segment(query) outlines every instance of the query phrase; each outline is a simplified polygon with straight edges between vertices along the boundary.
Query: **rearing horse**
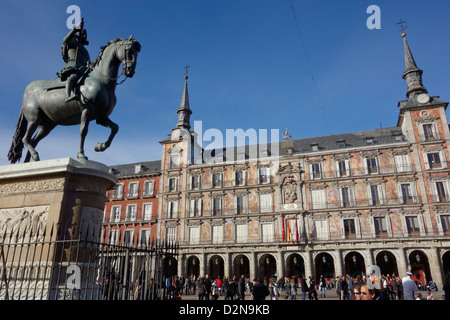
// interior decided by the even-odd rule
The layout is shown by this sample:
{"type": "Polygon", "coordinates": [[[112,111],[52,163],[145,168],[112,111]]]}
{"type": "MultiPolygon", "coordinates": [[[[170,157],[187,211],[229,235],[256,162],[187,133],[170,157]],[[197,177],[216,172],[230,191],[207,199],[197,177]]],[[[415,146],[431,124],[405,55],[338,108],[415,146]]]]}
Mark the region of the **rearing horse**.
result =
{"type": "Polygon", "coordinates": [[[79,90],[80,101],[65,102],[65,92],[64,85],[59,78],[48,80],[36,80],[29,84],[24,93],[22,106],[11,147],[8,154],[8,158],[13,164],[20,160],[24,146],[29,150],[24,162],[39,160],[39,155],[35,149],[39,141],[46,137],[57,125],[80,125],[80,137],[77,158],[82,159],[87,159],[84,152],[84,143],[88,130],[89,122],[95,119],[97,123],[111,129],[111,133],[106,141],[97,143],[94,151],[103,151],[109,147],[115,135],[118,131],[118,125],[110,120],[109,116],[112,112],[116,103],[115,91],[120,64],[123,64],[122,73],[127,77],[133,77],[137,60],[137,56],[142,46],[131,36],[129,39],[117,38],[103,47],[98,57],[89,67],[90,71],[82,80],[79,90]],[[37,128],[36,136],[32,137],[37,128]]]}

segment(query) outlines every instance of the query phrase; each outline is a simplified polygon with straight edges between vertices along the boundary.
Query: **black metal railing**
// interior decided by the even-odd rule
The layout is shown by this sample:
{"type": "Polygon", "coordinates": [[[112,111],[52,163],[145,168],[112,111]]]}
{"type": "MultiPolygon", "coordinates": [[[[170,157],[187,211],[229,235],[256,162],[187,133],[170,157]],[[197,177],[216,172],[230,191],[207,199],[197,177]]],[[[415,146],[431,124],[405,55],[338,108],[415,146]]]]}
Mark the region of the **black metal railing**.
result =
{"type": "Polygon", "coordinates": [[[163,242],[142,243],[138,246],[120,246],[103,243],[100,238],[101,226],[83,225],[54,225],[48,228],[28,230],[27,225],[22,229],[20,225],[2,231],[0,238],[0,300],[144,300],[167,299],[167,292],[164,287],[164,281],[171,271],[166,265],[168,260],[175,259],[178,251],[178,244],[163,242]]]}

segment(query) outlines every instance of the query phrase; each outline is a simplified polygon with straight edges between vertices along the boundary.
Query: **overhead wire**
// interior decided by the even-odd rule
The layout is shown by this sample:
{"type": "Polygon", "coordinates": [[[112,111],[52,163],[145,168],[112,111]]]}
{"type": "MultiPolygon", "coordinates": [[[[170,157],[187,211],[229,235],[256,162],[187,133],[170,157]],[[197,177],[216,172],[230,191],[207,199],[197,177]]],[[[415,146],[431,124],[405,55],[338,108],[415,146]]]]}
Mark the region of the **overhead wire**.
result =
{"type": "Polygon", "coordinates": [[[328,133],[330,133],[330,129],[329,129],[327,121],[324,107],[322,101],[314,75],[309,57],[306,48],[304,40],[301,32],[300,25],[297,18],[292,0],[290,0],[291,7],[296,27],[300,40],[303,50],[307,62],[308,68],[310,73],[317,97],[322,114],[328,133]]]}

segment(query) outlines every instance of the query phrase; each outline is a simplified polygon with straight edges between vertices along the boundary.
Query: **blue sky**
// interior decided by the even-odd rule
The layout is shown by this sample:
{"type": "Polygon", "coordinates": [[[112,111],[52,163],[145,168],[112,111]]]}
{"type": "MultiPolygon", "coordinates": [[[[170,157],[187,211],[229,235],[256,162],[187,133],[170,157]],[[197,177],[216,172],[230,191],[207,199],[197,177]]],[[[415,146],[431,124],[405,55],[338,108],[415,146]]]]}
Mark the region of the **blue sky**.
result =
{"type": "MultiPolygon", "coordinates": [[[[0,15],[0,33],[2,40],[0,51],[0,112],[0,165],[8,164],[7,155],[21,106],[24,89],[32,80],[53,78],[64,65],[61,56],[61,41],[67,33],[66,21],[70,15],[65,11],[70,4],[80,7],[90,43],[88,47],[92,61],[97,57],[100,47],[115,38],[133,35],[142,45],[135,76],[116,88],[117,104],[110,118],[121,127],[110,148],[102,153],[93,152],[95,144],[106,139],[110,131],[91,122],[84,149],[89,159],[111,165],[161,159],[161,147],[159,142],[167,137],[175,126],[184,83],[184,65],[191,65],[188,82],[190,103],[192,111],[191,122],[203,121],[203,131],[209,128],[226,129],[288,129],[295,139],[396,126],[398,114],[397,102],[405,99],[406,87],[403,78],[403,43],[397,23],[401,19],[407,21],[407,38],[417,63],[423,71],[424,84],[430,94],[440,96],[442,101],[450,101],[450,67],[449,58],[450,2],[446,0],[242,0],[60,1],[2,0],[0,15]],[[371,4],[381,8],[381,29],[369,30],[365,24],[370,15],[365,12],[371,4]]],[[[59,126],[37,146],[42,159],[69,157],[76,158],[79,132],[79,126],[64,127],[59,126]]]]}

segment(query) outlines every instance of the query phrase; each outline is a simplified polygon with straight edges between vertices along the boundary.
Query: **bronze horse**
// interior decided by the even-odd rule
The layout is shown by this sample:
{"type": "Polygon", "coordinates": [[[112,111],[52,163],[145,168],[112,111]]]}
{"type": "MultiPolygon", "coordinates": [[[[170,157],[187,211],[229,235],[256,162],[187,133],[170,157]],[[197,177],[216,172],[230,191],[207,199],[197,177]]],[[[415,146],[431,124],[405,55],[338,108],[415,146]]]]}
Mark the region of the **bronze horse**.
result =
{"type": "Polygon", "coordinates": [[[89,122],[95,119],[98,124],[110,128],[111,132],[106,142],[99,142],[95,147],[95,151],[103,151],[109,147],[118,130],[118,125],[110,120],[109,116],[112,112],[116,103],[115,88],[116,88],[120,64],[123,64],[122,73],[127,77],[133,77],[137,60],[137,56],[142,46],[131,36],[129,39],[118,38],[110,42],[102,48],[98,57],[89,67],[88,73],[81,80],[79,91],[80,101],[75,100],[65,103],[65,87],[60,78],[49,80],[37,80],[30,83],[25,90],[22,106],[11,147],[8,154],[8,158],[13,164],[20,160],[24,145],[28,150],[27,155],[24,162],[39,161],[39,155],[35,149],[39,141],[46,137],[57,125],[80,125],[80,138],[77,159],[87,159],[84,153],[84,143],[88,130],[89,122]],[[32,137],[37,128],[36,136],[32,137]]]}

